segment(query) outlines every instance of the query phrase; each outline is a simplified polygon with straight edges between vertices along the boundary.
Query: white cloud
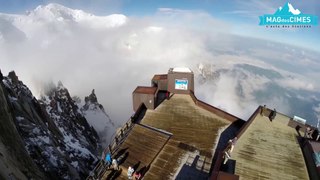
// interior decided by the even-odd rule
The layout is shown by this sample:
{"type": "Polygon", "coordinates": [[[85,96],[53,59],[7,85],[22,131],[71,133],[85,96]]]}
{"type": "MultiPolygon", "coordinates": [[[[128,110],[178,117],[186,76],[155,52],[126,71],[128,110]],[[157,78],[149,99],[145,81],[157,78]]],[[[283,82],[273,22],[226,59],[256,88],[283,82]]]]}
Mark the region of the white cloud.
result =
{"type": "Polygon", "coordinates": [[[316,90],[313,84],[307,81],[304,81],[300,79],[292,78],[287,78],[283,79],[280,79],[275,81],[282,87],[287,88],[291,88],[299,90],[303,90],[314,91],[316,90]]]}
{"type": "Polygon", "coordinates": [[[320,104],[318,104],[318,106],[313,107],[313,109],[315,112],[317,119],[318,117],[316,126],[319,130],[320,128],[320,104]]]}
{"type": "Polygon", "coordinates": [[[116,26],[96,27],[96,23],[103,19],[111,24],[118,19],[113,16],[99,17],[93,18],[92,15],[82,12],[80,18],[79,11],[74,11],[70,9],[63,9],[57,13],[55,7],[42,6],[35,10],[40,13],[29,12],[29,15],[1,16],[0,19],[5,19],[12,27],[16,28],[28,38],[13,41],[0,30],[3,36],[0,51],[0,62],[4,73],[14,69],[21,79],[32,89],[35,94],[39,96],[39,88],[43,82],[51,80],[56,82],[60,79],[72,94],[84,97],[90,93],[94,87],[99,99],[114,120],[124,122],[131,114],[132,110],[131,93],[137,85],[148,85],[154,73],[165,73],[170,67],[181,66],[193,66],[197,59],[205,59],[209,56],[204,47],[205,37],[187,28],[180,27],[172,28],[171,23],[155,23],[156,16],[150,19],[140,19],[130,18],[116,26]],[[81,17],[91,17],[92,21],[83,21],[81,17]],[[49,17],[41,16],[46,13],[49,17]]]}
{"type": "MultiPolygon", "coordinates": [[[[219,61],[215,61],[211,67],[211,71],[219,71],[223,69],[229,70],[225,72],[220,72],[219,75],[214,75],[212,80],[208,75],[207,80],[204,84],[196,84],[196,93],[199,97],[207,102],[241,118],[245,119],[249,118],[254,110],[259,106],[259,104],[254,93],[257,91],[265,89],[265,85],[271,81],[265,77],[250,73],[244,70],[237,69],[230,65],[224,66],[223,63],[219,63],[221,65],[217,66],[216,65],[219,61]]],[[[209,64],[204,65],[205,68],[211,65],[209,64]]]]}
{"type": "MultiPolygon", "coordinates": [[[[195,67],[200,62],[214,64],[217,69],[232,69],[235,64],[244,63],[277,70],[282,68],[276,68],[262,59],[276,54],[280,56],[282,52],[277,52],[261,48],[256,44],[259,40],[253,41],[249,46],[244,44],[251,38],[245,38],[240,41],[236,41],[237,37],[229,34],[230,26],[226,23],[213,17],[203,11],[188,11],[168,8],[162,9],[154,16],[138,18],[120,16],[96,16],[81,12],[81,18],[76,12],[66,13],[61,12],[50,14],[49,20],[38,14],[42,19],[36,18],[37,14],[30,15],[0,16],[5,23],[0,23],[0,61],[2,73],[6,73],[13,69],[37,96],[44,82],[61,80],[65,86],[69,89],[71,94],[83,97],[88,95],[95,88],[100,104],[101,102],[112,119],[120,124],[127,120],[132,112],[132,100],[131,93],[137,85],[150,85],[150,80],[155,73],[166,73],[170,67],[182,66],[190,67],[196,72],[195,67]],[[82,17],[90,17],[92,20],[81,20],[82,17]],[[255,53],[259,58],[252,56],[251,52],[255,53]],[[11,31],[3,31],[9,27],[11,31]],[[20,34],[19,38],[13,35],[20,34]],[[251,47],[252,51],[247,52],[251,47]]],[[[226,73],[215,83],[196,84],[196,94],[205,101],[222,108],[233,114],[246,118],[256,109],[258,104],[255,98],[254,92],[263,88],[270,80],[264,77],[244,72],[249,78],[245,79],[230,73],[226,73]],[[243,87],[243,97],[239,96],[237,86],[239,82],[243,87]]],[[[269,104],[283,109],[287,107],[282,99],[270,100],[269,104]]],[[[285,86],[293,86],[291,82],[285,86]]],[[[298,86],[302,88],[306,84],[298,86]]]]}

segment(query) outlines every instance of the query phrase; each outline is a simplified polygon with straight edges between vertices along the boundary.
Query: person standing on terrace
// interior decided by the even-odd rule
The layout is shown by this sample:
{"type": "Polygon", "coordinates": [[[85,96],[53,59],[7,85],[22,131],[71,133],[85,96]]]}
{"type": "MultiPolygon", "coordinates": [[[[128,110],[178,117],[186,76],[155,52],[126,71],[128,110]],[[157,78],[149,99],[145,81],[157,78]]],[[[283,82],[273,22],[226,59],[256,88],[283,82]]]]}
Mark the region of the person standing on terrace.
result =
{"type": "Polygon", "coordinates": [[[260,115],[263,116],[264,116],[265,111],[266,109],[266,105],[265,105],[261,108],[260,115]]]}
{"type": "Polygon", "coordinates": [[[225,165],[228,160],[229,159],[231,158],[231,154],[233,150],[235,145],[236,145],[237,141],[237,137],[236,137],[232,139],[231,138],[228,142],[228,145],[225,151],[224,152],[224,163],[225,165]]]}
{"type": "Polygon", "coordinates": [[[270,114],[269,117],[270,121],[273,121],[275,119],[277,112],[275,108],[270,114]]]}
{"type": "Polygon", "coordinates": [[[107,166],[107,168],[109,168],[112,162],[112,159],[110,153],[107,153],[106,157],[105,158],[105,162],[107,166]]]}

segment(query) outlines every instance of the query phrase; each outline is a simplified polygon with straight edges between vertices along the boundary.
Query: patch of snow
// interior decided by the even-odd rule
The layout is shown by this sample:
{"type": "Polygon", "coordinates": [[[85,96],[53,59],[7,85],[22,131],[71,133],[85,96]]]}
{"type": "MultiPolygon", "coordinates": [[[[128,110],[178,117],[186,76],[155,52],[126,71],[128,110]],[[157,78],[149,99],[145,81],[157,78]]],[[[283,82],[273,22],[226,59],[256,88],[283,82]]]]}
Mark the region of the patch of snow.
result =
{"type": "Polygon", "coordinates": [[[43,96],[42,96],[41,100],[47,105],[51,104],[50,103],[50,99],[49,96],[45,95],[43,96]]]}
{"type": "Polygon", "coordinates": [[[36,127],[32,130],[33,134],[39,134],[40,133],[40,129],[37,127],[36,127]]]}
{"type": "Polygon", "coordinates": [[[50,154],[49,158],[50,156],[49,160],[52,165],[56,167],[58,167],[57,160],[59,159],[57,157],[51,154],[50,154]]]}
{"type": "Polygon", "coordinates": [[[11,102],[12,102],[19,100],[15,97],[13,97],[9,95],[8,96],[11,102]]]}
{"type": "Polygon", "coordinates": [[[60,131],[63,133],[65,145],[67,146],[67,149],[68,151],[73,149],[74,150],[75,150],[78,155],[84,157],[95,157],[89,150],[83,147],[82,146],[76,138],[70,133],[66,133],[63,128],[59,127],[60,131]]]}
{"type": "Polygon", "coordinates": [[[47,144],[49,144],[50,140],[48,136],[39,136],[40,139],[47,144]]]}
{"type": "Polygon", "coordinates": [[[11,88],[10,84],[12,83],[7,81],[11,81],[7,79],[3,79],[2,81],[7,88],[11,88]]]}
{"type": "Polygon", "coordinates": [[[60,102],[57,102],[58,113],[59,111],[61,114],[62,110],[60,106],[60,102]]]}
{"type": "Polygon", "coordinates": [[[71,164],[74,168],[79,169],[79,165],[78,161],[72,161],[71,164]]]}
{"type": "Polygon", "coordinates": [[[35,136],[37,137],[33,137],[29,138],[29,141],[33,144],[38,145],[40,147],[46,144],[49,144],[50,140],[48,136],[35,136]]]}
{"type": "Polygon", "coordinates": [[[16,119],[19,123],[20,122],[25,119],[23,118],[25,117],[18,116],[17,115],[16,119]]]}
{"type": "Polygon", "coordinates": [[[113,123],[110,118],[104,111],[105,110],[100,109],[98,105],[96,104],[90,104],[88,108],[88,110],[81,110],[83,111],[82,113],[85,117],[86,118],[88,123],[95,129],[101,138],[102,142],[108,144],[110,140],[110,138],[114,133],[116,128],[115,128],[113,123]]]}

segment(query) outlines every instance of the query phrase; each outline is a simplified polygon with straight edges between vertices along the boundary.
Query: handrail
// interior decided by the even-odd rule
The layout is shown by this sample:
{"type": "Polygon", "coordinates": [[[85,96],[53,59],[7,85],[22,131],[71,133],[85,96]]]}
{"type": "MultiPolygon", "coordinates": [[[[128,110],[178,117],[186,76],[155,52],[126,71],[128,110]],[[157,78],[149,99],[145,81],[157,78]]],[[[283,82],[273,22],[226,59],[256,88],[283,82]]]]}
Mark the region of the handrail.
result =
{"type": "MultiPolygon", "coordinates": [[[[227,147],[222,150],[218,152],[218,156],[214,167],[212,171],[211,172],[211,178],[209,178],[214,180],[217,179],[219,171],[221,167],[221,163],[223,162],[223,152],[225,152],[228,147],[227,147]]],[[[261,110],[262,106],[259,106],[255,111],[244,125],[245,126],[242,126],[235,137],[237,137],[239,139],[241,136],[246,130],[250,125],[259,113],[261,110]]]]}
{"type": "MultiPolygon", "coordinates": [[[[106,154],[109,153],[112,155],[114,152],[118,150],[120,146],[124,141],[128,134],[134,126],[142,111],[144,110],[145,106],[142,102],[137,110],[127,121],[120,129],[120,131],[115,132],[111,137],[112,139],[109,144],[103,151],[102,155],[102,159],[99,162],[91,172],[90,174],[93,174],[93,176],[98,176],[98,178],[99,180],[104,173],[101,174],[101,170],[99,169],[104,160],[103,160],[106,154]]],[[[90,175],[87,178],[87,180],[88,180],[92,178],[95,178],[90,175]]],[[[106,168],[104,168],[103,171],[104,172],[106,168]]]]}

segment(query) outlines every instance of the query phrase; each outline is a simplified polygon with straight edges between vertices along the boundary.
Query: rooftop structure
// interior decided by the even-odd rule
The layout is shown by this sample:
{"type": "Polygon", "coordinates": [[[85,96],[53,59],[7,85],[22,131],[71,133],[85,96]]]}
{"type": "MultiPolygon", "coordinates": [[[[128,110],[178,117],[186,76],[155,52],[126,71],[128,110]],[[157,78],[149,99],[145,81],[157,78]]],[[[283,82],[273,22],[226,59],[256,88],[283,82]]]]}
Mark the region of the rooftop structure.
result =
{"type": "Polygon", "coordinates": [[[153,75],[155,76],[151,79],[154,80],[166,80],[167,78],[167,74],[162,74],[158,75],[153,75]]]}
{"type": "Polygon", "coordinates": [[[184,69],[179,69],[171,68],[166,75],[155,75],[151,80],[152,87],[137,87],[133,93],[133,98],[135,114],[129,120],[118,132],[109,146],[105,151],[103,157],[109,151],[114,159],[118,159],[121,169],[116,171],[107,168],[101,161],[88,179],[96,178],[107,179],[126,179],[129,166],[134,168],[135,172],[139,172],[146,179],[235,179],[320,179],[320,145],[318,141],[320,137],[313,127],[275,111],[259,106],[247,121],[241,119],[215,107],[205,103],[195,97],[193,86],[193,73],[184,69]],[[185,80],[184,88],[177,86],[177,80],[185,80]]]}
{"type": "Polygon", "coordinates": [[[290,118],[278,113],[278,115],[271,122],[268,117],[257,115],[248,127],[243,133],[237,142],[236,146],[231,154],[232,154],[232,158],[235,162],[235,174],[244,179],[286,179],[290,180],[293,179],[308,179],[308,173],[302,152],[297,138],[298,134],[296,130],[288,125],[290,118]]]}
{"type": "Polygon", "coordinates": [[[155,94],[157,90],[157,89],[156,87],[152,87],[138,86],[134,91],[134,93],[149,94],[155,94]]]}
{"type": "Polygon", "coordinates": [[[168,72],[167,89],[170,93],[172,93],[177,94],[175,93],[182,94],[190,94],[190,92],[194,92],[194,75],[192,71],[188,68],[170,68],[168,72]]]}
{"type": "Polygon", "coordinates": [[[154,75],[154,76],[151,81],[151,85],[154,87],[157,87],[159,91],[167,91],[168,89],[168,75],[166,74],[162,74],[158,75],[154,75]]]}

